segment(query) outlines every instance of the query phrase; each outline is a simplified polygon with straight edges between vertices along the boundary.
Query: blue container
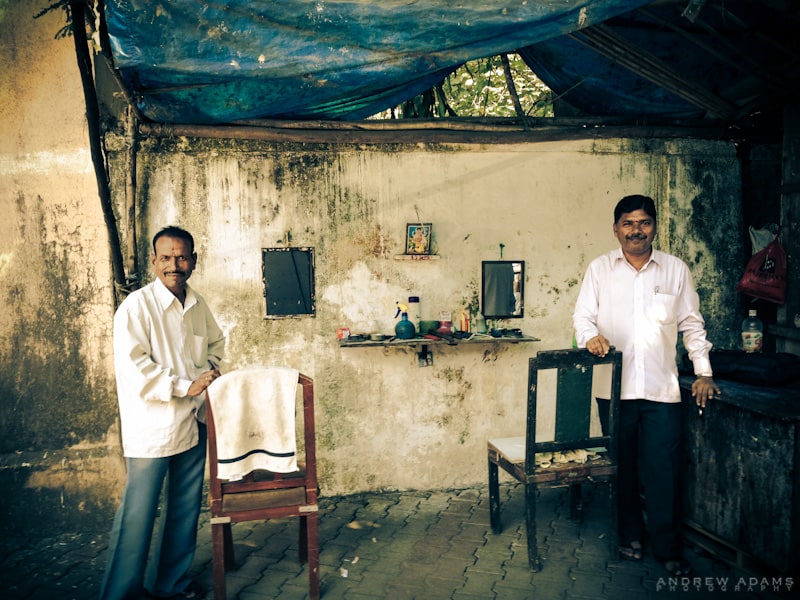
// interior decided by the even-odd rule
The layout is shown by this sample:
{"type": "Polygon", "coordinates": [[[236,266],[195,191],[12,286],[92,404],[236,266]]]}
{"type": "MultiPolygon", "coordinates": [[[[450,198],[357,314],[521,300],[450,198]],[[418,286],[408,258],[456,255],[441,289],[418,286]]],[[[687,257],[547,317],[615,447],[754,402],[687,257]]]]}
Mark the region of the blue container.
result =
{"type": "Polygon", "coordinates": [[[414,324],[409,321],[407,313],[403,312],[401,316],[401,320],[396,324],[395,329],[396,339],[412,339],[415,337],[416,333],[414,324]]]}

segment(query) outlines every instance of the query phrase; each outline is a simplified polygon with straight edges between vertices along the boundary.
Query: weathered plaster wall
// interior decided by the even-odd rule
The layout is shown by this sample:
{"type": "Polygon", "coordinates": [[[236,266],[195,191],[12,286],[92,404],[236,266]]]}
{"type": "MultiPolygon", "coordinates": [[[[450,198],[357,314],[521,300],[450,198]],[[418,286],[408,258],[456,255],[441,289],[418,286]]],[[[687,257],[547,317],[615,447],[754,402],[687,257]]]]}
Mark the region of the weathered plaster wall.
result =
{"type": "Polygon", "coordinates": [[[486,436],[519,433],[525,400],[527,358],[540,349],[571,345],[571,313],[583,273],[590,259],[618,245],[612,233],[613,205],[626,193],[648,193],[656,198],[661,211],[658,246],[685,257],[697,276],[712,340],[719,346],[730,347],[736,334],[734,283],[740,245],[729,234],[740,226],[738,167],[733,148],[723,142],[618,140],[485,146],[337,146],[171,139],[143,141],[138,157],[140,249],[144,256],[151,233],[167,223],[180,223],[196,233],[201,261],[192,282],[211,302],[229,336],[229,368],[258,363],[294,365],[316,378],[321,485],[325,493],[337,494],[384,488],[436,488],[477,484],[484,480],[486,436]],[[499,259],[501,243],[504,258],[526,261],[525,319],[505,322],[543,340],[529,345],[434,348],[434,366],[419,368],[414,349],[338,348],[334,331],[343,325],[355,332],[392,332],[395,301],[421,295],[423,319],[477,302],[481,261],[499,259]],[[295,245],[316,248],[317,317],[277,321],[265,320],[260,248],[284,245],[287,238],[295,245]],[[402,252],[406,222],[433,222],[436,261],[396,261],[402,252]]]}
{"type": "Polygon", "coordinates": [[[100,517],[107,520],[108,508],[113,505],[123,471],[116,444],[116,408],[108,343],[112,310],[107,241],[88,146],[82,96],[71,39],[57,41],[52,38],[64,22],[60,12],[35,21],[32,17],[45,3],[2,3],[0,12],[0,98],[0,298],[0,475],[2,530],[38,523],[48,524],[100,517]]]}
{"type": "MultiPolygon", "coordinates": [[[[180,223],[196,233],[201,264],[192,282],[207,296],[228,333],[230,366],[258,363],[293,364],[317,380],[320,472],[324,494],[386,488],[438,488],[485,483],[485,437],[520,431],[527,357],[537,350],[570,345],[571,309],[587,261],[617,245],[611,231],[611,209],[620,195],[642,191],[656,196],[662,215],[658,244],[688,259],[697,277],[712,339],[719,347],[733,347],[738,334],[734,285],[740,266],[739,172],[731,146],[701,141],[618,140],[488,146],[341,146],[239,143],[181,139],[144,141],[138,164],[139,255],[146,266],[151,234],[164,223],[180,223]],[[481,260],[498,258],[502,242],[505,257],[526,260],[526,317],[515,325],[543,340],[535,345],[435,349],[434,366],[420,369],[412,350],[340,349],[333,336],[337,327],[392,330],[395,301],[417,292],[427,316],[476,302],[481,260]],[[260,247],[280,245],[289,235],[292,243],[316,248],[317,317],[296,320],[264,321],[260,247]],[[405,223],[418,219],[433,222],[438,262],[394,261],[401,252],[405,223]]],[[[113,306],[107,239],[89,155],[83,101],[71,40],[53,40],[64,19],[58,13],[33,21],[43,3],[0,3],[0,56],[8,67],[0,72],[0,290],[0,476],[3,529],[75,530],[109,521],[125,476],[119,446],[110,339],[113,306]]],[[[115,201],[122,207],[123,158],[120,141],[109,135],[115,201]]]]}

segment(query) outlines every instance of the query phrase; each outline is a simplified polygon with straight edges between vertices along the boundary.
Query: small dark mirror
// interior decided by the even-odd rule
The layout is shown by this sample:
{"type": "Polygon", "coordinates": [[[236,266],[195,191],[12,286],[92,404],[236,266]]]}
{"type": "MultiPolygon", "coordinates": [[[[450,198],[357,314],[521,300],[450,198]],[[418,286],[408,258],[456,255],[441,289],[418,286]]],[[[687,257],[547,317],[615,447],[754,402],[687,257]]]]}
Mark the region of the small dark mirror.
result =
{"type": "Polygon", "coordinates": [[[524,261],[482,261],[482,314],[487,319],[523,318],[524,261]]]}
{"type": "Polygon", "coordinates": [[[266,318],[280,318],[298,316],[315,316],[314,263],[313,248],[262,248],[263,274],[266,302],[266,318]]]}

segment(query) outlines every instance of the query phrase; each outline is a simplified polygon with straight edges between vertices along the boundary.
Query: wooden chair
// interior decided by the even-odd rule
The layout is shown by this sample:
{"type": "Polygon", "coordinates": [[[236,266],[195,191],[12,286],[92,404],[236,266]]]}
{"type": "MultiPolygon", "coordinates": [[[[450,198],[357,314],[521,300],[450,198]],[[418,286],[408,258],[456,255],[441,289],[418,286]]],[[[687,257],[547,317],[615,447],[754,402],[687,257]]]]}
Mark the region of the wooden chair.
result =
{"type": "Polygon", "coordinates": [[[617,557],[618,520],[616,494],[617,460],[622,354],[613,349],[602,359],[583,349],[542,351],[529,361],[529,376],[526,435],[512,438],[489,439],[488,444],[488,456],[490,511],[490,524],[495,533],[501,532],[498,466],[525,485],[526,523],[529,567],[536,571],[541,570],[541,558],[538,551],[536,532],[536,497],[538,488],[570,486],[574,506],[582,482],[608,482],[610,527],[608,538],[611,556],[617,557]],[[539,372],[546,369],[556,369],[555,432],[552,441],[540,441],[536,440],[537,393],[539,385],[539,372]],[[611,381],[608,435],[592,436],[590,432],[592,409],[592,377],[594,368],[601,365],[611,365],[611,381]],[[536,467],[536,453],[594,449],[605,448],[605,452],[598,452],[599,457],[584,463],[572,462],[554,463],[547,467],[536,467]]]}
{"type": "MultiPolygon", "coordinates": [[[[235,569],[231,523],[290,517],[300,517],[300,561],[307,564],[309,583],[309,599],[319,599],[318,489],[316,473],[314,403],[313,379],[292,370],[297,383],[288,389],[295,393],[283,403],[291,403],[290,426],[294,437],[295,421],[294,403],[298,384],[302,387],[303,442],[304,460],[297,460],[298,471],[284,473],[261,469],[250,470],[234,481],[219,477],[220,469],[227,473],[238,460],[246,471],[254,460],[291,461],[290,453],[271,453],[269,440],[255,440],[255,449],[237,457],[220,457],[218,443],[223,437],[222,427],[233,429],[237,426],[236,420],[225,417],[239,403],[251,410],[264,410],[264,390],[274,390],[270,386],[279,367],[256,367],[226,373],[213,382],[207,391],[205,403],[207,415],[213,564],[214,598],[220,600],[226,599],[225,572],[235,569]]],[[[253,419],[244,416],[241,425],[253,429],[253,419]]],[[[224,436],[233,433],[226,430],[224,436]]]]}

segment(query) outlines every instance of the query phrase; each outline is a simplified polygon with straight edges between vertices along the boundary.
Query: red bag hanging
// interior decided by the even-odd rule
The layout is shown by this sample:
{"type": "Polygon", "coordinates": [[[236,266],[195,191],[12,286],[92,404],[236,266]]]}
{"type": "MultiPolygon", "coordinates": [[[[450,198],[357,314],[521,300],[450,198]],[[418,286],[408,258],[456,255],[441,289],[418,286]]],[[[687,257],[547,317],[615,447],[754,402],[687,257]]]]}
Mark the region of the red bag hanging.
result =
{"type": "Polygon", "coordinates": [[[777,234],[772,242],[760,251],[752,255],[746,266],[744,274],[736,286],[736,291],[741,292],[750,296],[778,304],[784,304],[786,297],[787,275],[787,255],[785,250],[779,242],[777,234]]]}

